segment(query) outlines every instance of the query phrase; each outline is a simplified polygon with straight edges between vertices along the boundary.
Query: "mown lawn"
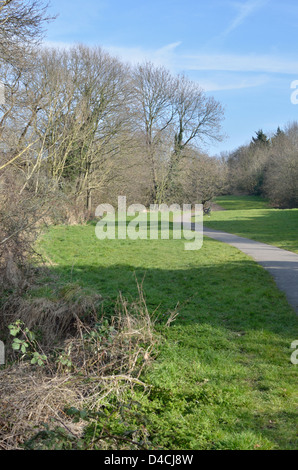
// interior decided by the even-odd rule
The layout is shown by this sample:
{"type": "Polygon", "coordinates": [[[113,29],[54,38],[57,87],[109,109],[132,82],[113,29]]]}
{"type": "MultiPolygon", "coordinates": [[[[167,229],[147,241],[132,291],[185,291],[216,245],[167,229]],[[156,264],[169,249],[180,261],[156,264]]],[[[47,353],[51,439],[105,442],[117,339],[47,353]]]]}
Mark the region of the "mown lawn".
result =
{"type": "Polygon", "coordinates": [[[283,249],[298,253],[298,209],[271,209],[267,207],[267,202],[258,197],[248,196],[223,196],[225,197],[216,198],[215,202],[227,210],[223,211],[214,211],[203,219],[206,227],[212,228],[273,245],[283,249]]]}
{"type": "Polygon", "coordinates": [[[69,283],[79,284],[87,292],[98,292],[103,296],[105,315],[112,315],[115,301],[120,290],[126,298],[134,300],[137,296],[136,276],[140,282],[144,278],[144,290],[150,312],[158,311],[163,320],[156,328],[163,338],[158,357],[142,379],[152,386],[151,392],[134,397],[141,405],[135,405],[137,415],[146,418],[132,418],[136,425],[144,426],[153,447],[167,449],[297,449],[297,409],[295,401],[297,386],[297,367],[291,363],[291,343],[298,338],[297,317],[286,301],[285,296],[277,290],[271,277],[248,257],[231,247],[206,238],[200,251],[185,251],[183,241],[176,240],[136,241],[100,241],[95,237],[94,226],[52,227],[43,237],[41,248],[54,264],[48,277],[41,280],[40,285],[32,295],[55,297],[59,288],[69,283]],[[179,317],[169,329],[163,328],[164,320],[178,306],[179,317]],[[57,275],[61,281],[57,288],[57,275]]]}

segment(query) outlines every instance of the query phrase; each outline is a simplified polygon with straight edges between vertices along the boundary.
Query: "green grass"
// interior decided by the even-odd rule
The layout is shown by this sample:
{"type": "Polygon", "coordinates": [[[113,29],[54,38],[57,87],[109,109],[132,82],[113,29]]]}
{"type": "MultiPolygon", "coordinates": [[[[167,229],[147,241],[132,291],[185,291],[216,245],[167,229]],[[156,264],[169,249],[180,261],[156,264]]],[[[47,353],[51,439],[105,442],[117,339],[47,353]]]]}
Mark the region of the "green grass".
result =
{"type": "Polygon", "coordinates": [[[215,199],[215,202],[227,210],[223,211],[213,211],[210,215],[204,218],[204,225],[207,227],[231,233],[258,241],[276,246],[280,248],[298,253],[298,209],[284,210],[266,208],[266,202],[260,198],[251,196],[244,196],[240,197],[232,196],[227,196],[215,199]]]}
{"type": "Polygon", "coordinates": [[[260,209],[264,209],[269,208],[269,204],[267,200],[258,196],[223,196],[215,198],[215,202],[227,210],[241,210],[260,209]]]}
{"type": "Polygon", "coordinates": [[[153,446],[168,449],[294,449],[297,445],[296,437],[297,411],[295,400],[297,369],[290,361],[292,342],[298,338],[297,318],[282,293],[278,291],[270,275],[246,256],[230,246],[206,238],[202,250],[189,252],[185,251],[183,241],[100,241],[96,239],[93,226],[65,227],[52,227],[43,237],[41,248],[56,265],[48,277],[40,280],[40,286],[32,295],[53,297],[57,295],[57,275],[60,280],[59,288],[68,283],[77,283],[88,292],[97,292],[103,295],[106,315],[113,314],[114,303],[120,290],[127,299],[137,298],[135,274],[140,281],[144,278],[144,286],[148,307],[151,312],[157,310],[164,320],[178,304],[179,317],[170,329],[165,329],[159,324],[158,331],[164,338],[158,358],[143,379],[153,387],[150,393],[136,397],[141,405],[136,412],[146,417],[145,425],[153,446]]]}

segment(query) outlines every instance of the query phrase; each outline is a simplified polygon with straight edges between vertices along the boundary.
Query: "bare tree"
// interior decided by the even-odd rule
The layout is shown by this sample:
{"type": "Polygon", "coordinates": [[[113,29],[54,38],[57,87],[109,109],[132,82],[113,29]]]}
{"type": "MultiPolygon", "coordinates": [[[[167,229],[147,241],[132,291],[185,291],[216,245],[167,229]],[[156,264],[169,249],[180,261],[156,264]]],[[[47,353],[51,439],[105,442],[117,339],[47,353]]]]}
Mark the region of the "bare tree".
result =
{"type": "Polygon", "coordinates": [[[151,196],[151,202],[157,202],[159,187],[159,182],[158,171],[163,153],[160,145],[163,141],[165,136],[174,117],[174,111],[172,99],[174,91],[174,81],[172,76],[169,71],[162,67],[156,67],[152,63],[148,62],[136,67],[133,73],[132,85],[135,98],[136,122],[137,128],[143,133],[144,137],[146,158],[151,168],[151,179],[152,183],[151,196]]]}
{"type": "Polygon", "coordinates": [[[164,186],[164,195],[165,199],[172,198],[177,190],[178,171],[180,166],[181,160],[188,154],[187,150],[197,146],[202,147],[203,144],[214,141],[221,141],[223,137],[220,132],[224,113],[222,106],[212,97],[207,97],[206,94],[200,86],[183,75],[177,77],[172,98],[174,113],[174,119],[173,124],[175,133],[174,136],[173,150],[170,156],[167,174],[164,186]]]}
{"type": "Polygon", "coordinates": [[[83,46],[77,46],[69,50],[62,51],[48,49],[37,52],[39,66],[28,72],[26,82],[23,88],[26,105],[18,119],[14,119],[14,129],[19,129],[22,146],[28,146],[31,141],[30,154],[26,153],[27,160],[24,167],[24,154],[16,163],[26,171],[26,182],[24,188],[34,179],[35,191],[37,191],[40,178],[45,177],[58,187],[71,191],[75,198],[84,198],[87,209],[91,210],[92,193],[102,185],[110,173],[113,166],[113,159],[120,151],[127,139],[130,118],[128,77],[127,68],[99,48],[90,48],[83,46]],[[23,120],[23,125],[18,124],[23,120]]]}
{"type": "Polygon", "coordinates": [[[253,195],[258,195],[262,194],[263,188],[263,183],[266,166],[271,149],[268,145],[257,145],[253,144],[253,145],[242,146],[232,152],[228,158],[228,163],[230,178],[231,189],[253,195]]]}
{"type": "Polygon", "coordinates": [[[192,203],[204,204],[204,207],[209,206],[212,199],[224,189],[226,181],[226,169],[225,162],[221,159],[210,157],[206,154],[193,151],[189,153],[189,157],[184,159],[183,166],[180,171],[180,179],[182,182],[185,199],[192,203]]]}
{"type": "Polygon", "coordinates": [[[174,106],[176,118],[175,123],[175,152],[178,153],[194,142],[200,145],[203,143],[215,141],[220,141],[224,138],[221,134],[221,123],[224,117],[224,112],[221,104],[212,97],[208,97],[202,88],[196,82],[192,81],[183,75],[177,77],[174,98],[174,106]]]}
{"type": "MultiPolygon", "coordinates": [[[[48,4],[40,0],[29,0],[25,1],[15,0],[0,0],[0,82],[5,85],[5,93],[6,103],[1,105],[0,112],[0,139],[6,144],[2,144],[2,148],[10,158],[6,161],[0,163],[0,170],[14,162],[26,153],[26,149],[22,147],[22,140],[24,139],[36,112],[38,108],[33,106],[31,110],[31,117],[24,126],[18,138],[17,128],[15,130],[16,137],[14,144],[9,146],[9,140],[6,130],[13,127],[20,116],[22,115],[21,121],[24,122],[23,113],[28,114],[28,108],[24,99],[24,85],[28,71],[34,68],[36,57],[34,51],[35,46],[41,41],[44,24],[54,18],[47,15],[47,10],[48,4]]],[[[32,143],[28,144],[31,148],[32,143]]]]}
{"type": "Polygon", "coordinates": [[[41,0],[0,0],[0,59],[4,61],[15,65],[24,64],[24,54],[26,58],[32,47],[38,44],[42,37],[44,29],[44,24],[54,18],[47,15],[48,4],[41,0]]]}
{"type": "Polygon", "coordinates": [[[204,142],[223,139],[220,132],[223,110],[220,104],[212,98],[208,98],[199,85],[183,76],[173,77],[168,70],[161,67],[156,67],[151,63],[146,63],[136,68],[133,75],[133,83],[137,106],[137,120],[144,134],[146,146],[147,159],[151,167],[152,189],[152,202],[162,202],[170,198],[178,191],[177,173],[181,160],[186,150],[204,142]]]}
{"type": "Polygon", "coordinates": [[[19,268],[32,246],[37,221],[44,215],[42,208],[47,199],[41,192],[35,198],[31,191],[21,196],[20,191],[24,181],[24,171],[29,152],[31,157],[36,138],[30,133],[38,111],[39,94],[32,103],[30,107],[26,90],[26,71],[33,69],[32,55],[35,47],[41,39],[44,23],[50,19],[46,14],[47,5],[39,0],[0,0],[0,80],[5,85],[6,103],[1,105],[0,112],[0,200],[1,204],[0,225],[0,267],[1,273],[12,274],[5,277],[15,288],[20,281],[19,268]]]}

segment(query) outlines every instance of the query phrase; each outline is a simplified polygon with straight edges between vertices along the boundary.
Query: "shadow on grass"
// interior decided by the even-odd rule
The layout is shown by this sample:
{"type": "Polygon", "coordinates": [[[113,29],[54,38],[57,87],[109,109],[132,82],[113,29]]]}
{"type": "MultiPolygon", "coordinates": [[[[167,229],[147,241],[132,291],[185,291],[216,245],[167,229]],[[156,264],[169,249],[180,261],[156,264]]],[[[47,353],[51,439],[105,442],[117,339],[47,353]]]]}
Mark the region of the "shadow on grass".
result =
{"type": "MultiPolygon", "coordinates": [[[[68,283],[75,283],[88,292],[97,292],[104,297],[103,308],[106,315],[113,315],[115,303],[120,291],[124,297],[132,301],[138,297],[137,279],[139,283],[143,282],[143,286],[148,308],[152,313],[157,310],[160,314],[166,315],[178,307],[179,315],[177,322],[183,324],[207,323],[213,326],[232,330],[253,329],[267,330],[289,338],[293,338],[293,330],[297,329],[297,317],[287,301],[284,294],[277,289],[272,277],[252,261],[242,261],[216,265],[201,265],[196,268],[182,269],[160,269],[124,264],[114,264],[107,267],[92,265],[77,264],[60,267],[48,268],[51,274],[47,283],[42,282],[42,291],[46,290],[51,296],[58,276],[61,283],[60,287],[68,283]],[[55,281],[51,281],[52,274],[55,281]]],[[[35,295],[40,295],[40,288],[35,295]]]]}
{"type": "Polygon", "coordinates": [[[51,269],[52,274],[60,277],[64,284],[75,283],[86,289],[91,289],[104,297],[103,309],[106,316],[115,315],[115,302],[120,291],[127,300],[134,301],[138,296],[136,278],[143,283],[147,306],[151,313],[158,311],[160,320],[157,329],[166,340],[163,344],[157,360],[143,379],[152,387],[150,394],[139,398],[141,405],[138,411],[146,416],[148,433],[156,446],[165,449],[249,449],[294,448],[297,416],[292,395],[296,382],[293,366],[290,362],[290,344],[298,337],[297,316],[289,307],[283,295],[277,290],[271,277],[253,262],[246,261],[215,265],[205,265],[183,269],[152,269],[119,263],[106,267],[83,264],[51,269]],[[170,312],[178,306],[179,317],[169,329],[163,329],[170,312]]]}

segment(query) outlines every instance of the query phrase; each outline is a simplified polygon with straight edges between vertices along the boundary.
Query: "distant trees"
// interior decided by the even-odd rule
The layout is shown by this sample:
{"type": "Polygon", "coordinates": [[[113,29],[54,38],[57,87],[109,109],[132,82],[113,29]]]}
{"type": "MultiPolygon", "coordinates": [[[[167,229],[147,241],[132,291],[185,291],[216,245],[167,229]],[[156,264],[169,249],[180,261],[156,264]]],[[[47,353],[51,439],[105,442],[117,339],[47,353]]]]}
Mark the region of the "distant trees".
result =
{"type": "Polygon", "coordinates": [[[237,149],[228,156],[229,177],[232,190],[240,191],[248,194],[259,195],[262,193],[262,187],[265,169],[269,150],[267,146],[252,144],[254,145],[243,146],[237,149]]]}
{"type": "Polygon", "coordinates": [[[264,193],[274,205],[281,207],[298,207],[298,123],[295,122],[288,125],[285,130],[274,137],[270,154],[267,163],[266,172],[264,180],[264,193]]]}
{"type": "Polygon", "coordinates": [[[249,194],[262,195],[268,198],[272,204],[278,207],[298,207],[298,124],[294,121],[282,131],[279,126],[276,132],[270,139],[264,134],[262,130],[258,131],[250,144],[239,148],[229,154],[227,161],[229,172],[230,187],[232,191],[240,191],[249,194]]]}
{"type": "Polygon", "coordinates": [[[181,171],[182,178],[180,179],[183,189],[183,198],[184,202],[202,204],[206,207],[210,206],[212,199],[217,195],[221,194],[225,190],[227,181],[227,176],[226,172],[227,168],[224,160],[213,157],[214,158],[202,153],[198,153],[192,158],[185,158],[183,161],[183,167],[181,171]]]}
{"type": "Polygon", "coordinates": [[[264,133],[262,129],[256,132],[256,137],[252,137],[252,144],[254,144],[260,146],[267,146],[270,144],[270,140],[264,133]]]}

